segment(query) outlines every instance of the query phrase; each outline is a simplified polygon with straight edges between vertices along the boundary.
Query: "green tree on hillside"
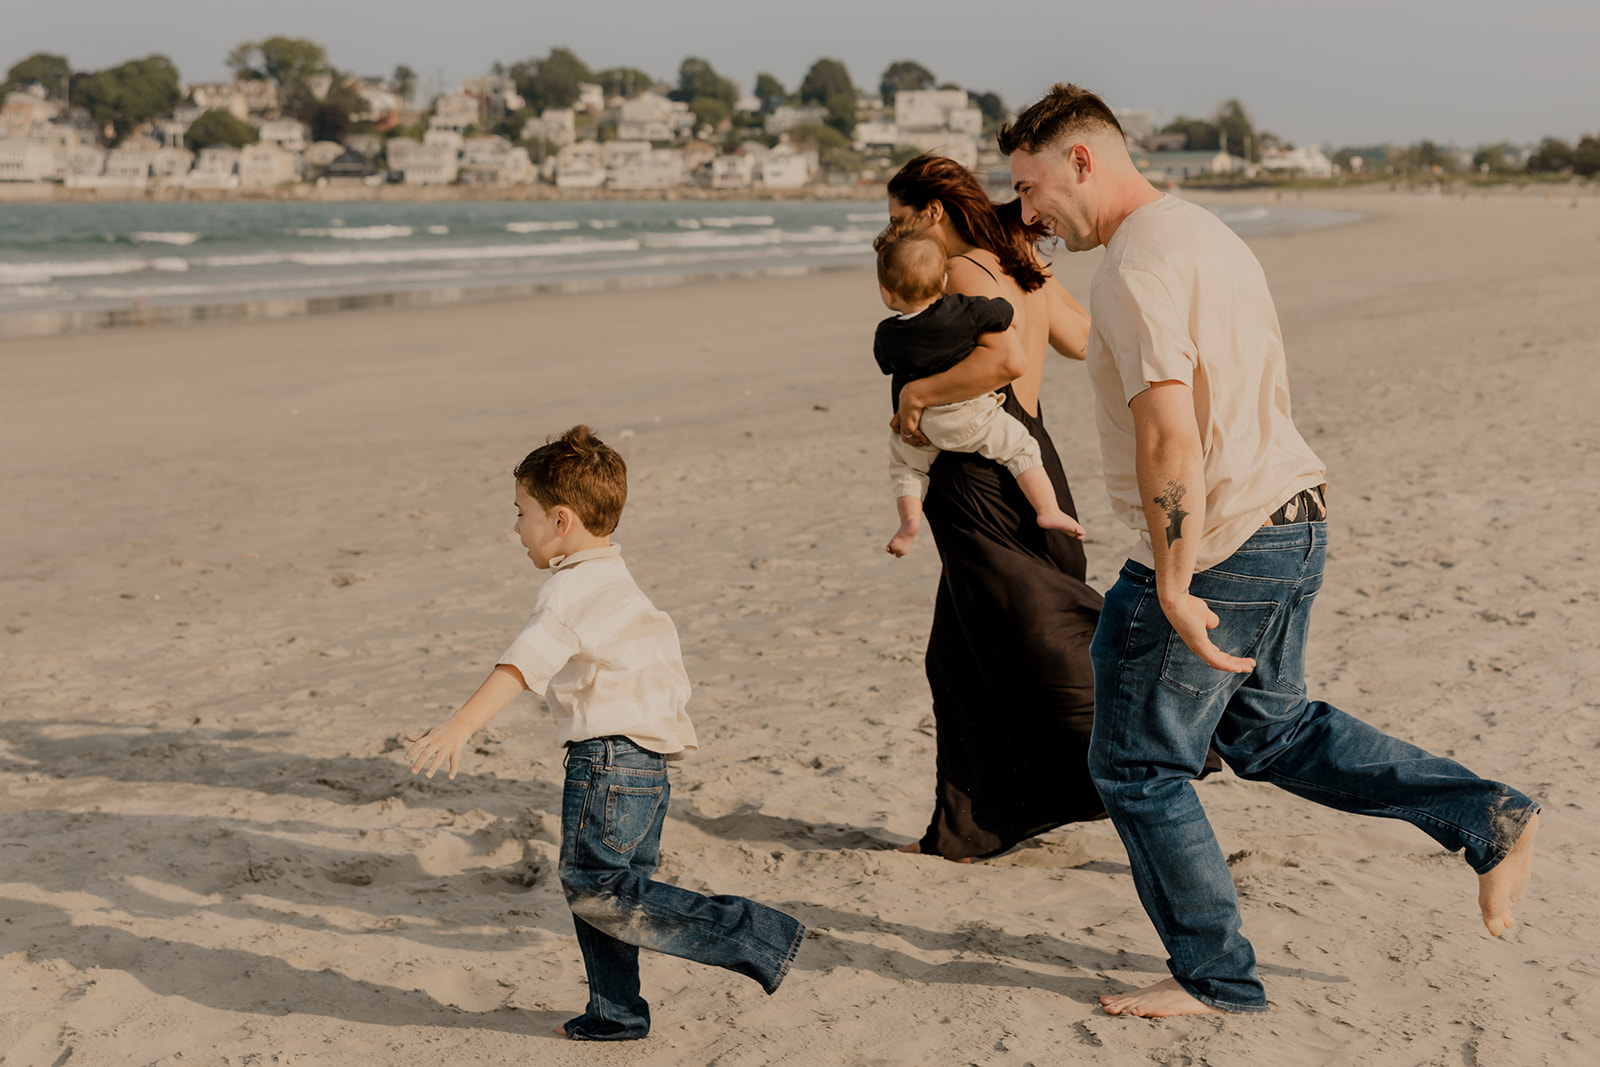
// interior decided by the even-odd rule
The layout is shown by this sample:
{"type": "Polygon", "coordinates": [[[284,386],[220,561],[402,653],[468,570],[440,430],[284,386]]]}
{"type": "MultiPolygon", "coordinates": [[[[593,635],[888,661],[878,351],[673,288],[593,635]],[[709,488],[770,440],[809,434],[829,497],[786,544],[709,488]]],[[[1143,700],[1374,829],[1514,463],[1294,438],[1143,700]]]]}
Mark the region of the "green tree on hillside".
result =
{"type": "Polygon", "coordinates": [[[719,100],[730,112],[738,97],[737,86],[729,80],[720,76],[708,61],[697,57],[688,57],[681,62],[678,85],[669,95],[672,99],[688,103],[703,99],[719,100]]]}
{"type": "Polygon", "coordinates": [[[920,63],[910,60],[902,60],[891,63],[884,71],[880,80],[880,93],[885,104],[892,105],[899,91],[916,91],[930,89],[936,85],[936,79],[932,73],[920,63]]]}
{"type": "Polygon", "coordinates": [[[655,87],[655,79],[644,71],[629,67],[615,67],[598,72],[591,80],[601,85],[603,92],[608,96],[616,96],[631,98],[646,90],[655,87]]]}
{"type": "Polygon", "coordinates": [[[1574,169],[1574,153],[1572,147],[1565,141],[1555,138],[1546,138],[1530,157],[1527,164],[1528,173],[1564,173],[1574,169]]]}
{"type": "Polygon", "coordinates": [[[278,86],[279,110],[284,114],[305,121],[316,109],[320,103],[311,86],[313,79],[330,71],[324,46],[307,39],[276,36],[258,42],[245,42],[233,49],[227,57],[228,65],[239,79],[270,79],[278,86]]]}
{"type": "Polygon", "coordinates": [[[1244,157],[1255,161],[1259,160],[1259,147],[1256,143],[1255,129],[1241,102],[1236,99],[1230,99],[1220,106],[1215,117],[1219,135],[1219,144],[1225,140],[1227,149],[1232,155],[1244,157]]]}
{"type": "Polygon", "coordinates": [[[763,72],[758,74],[754,88],[754,94],[761,102],[762,114],[769,114],[777,107],[788,103],[790,96],[781,83],[773,74],[763,72]]]}
{"type": "Polygon", "coordinates": [[[848,138],[853,132],[857,119],[855,103],[856,91],[844,63],[830,58],[823,58],[816,61],[808,71],[798,93],[801,102],[819,104],[827,109],[827,124],[848,138]]]}
{"type": "Polygon", "coordinates": [[[594,77],[588,68],[569,48],[553,48],[548,56],[542,60],[528,59],[512,65],[508,72],[516,84],[517,90],[531,107],[537,110],[572,107],[579,98],[579,83],[593,81],[594,77]]]}
{"type": "Polygon", "coordinates": [[[152,55],[84,76],[75,80],[71,87],[72,104],[86,108],[95,122],[112,127],[112,143],[120,142],[137,126],[169,111],[182,97],[178,72],[169,58],[159,55],[152,55]]]}
{"type": "Polygon", "coordinates": [[[258,140],[258,132],[256,128],[240,120],[229,111],[221,109],[210,109],[196,118],[184,135],[186,144],[196,150],[217,145],[239,148],[258,140]]]}
{"type": "Polygon", "coordinates": [[[51,97],[60,98],[65,92],[71,73],[70,65],[65,57],[41,52],[29,56],[13,65],[8,71],[4,83],[0,85],[0,101],[8,93],[34,83],[41,85],[51,97]]]}
{"type": "Polygon", "coordinates": [[[1194,151],[1216,151],[1220,144],[1219,130],[1214,122],[1180,115],[1161,129],[1161,133],[1181,133],[1185,135],[1187,149],[1194,151]]]}
{"type": "Polygon", "coordinates": [[[390,81],[393,91],[400,95],[402,99],[409,103],[418,81],[418,77],[415,71],[406,64],[397,65],[391,76],[390,81]]]}
{"type": "Polygon", "coordinates": [[[1600,136],[1585,135],[1580,140],[1573,153],[1573,165],[1574,173],[1588,177],[1593,177],[1600,173],[1600,136]]]}

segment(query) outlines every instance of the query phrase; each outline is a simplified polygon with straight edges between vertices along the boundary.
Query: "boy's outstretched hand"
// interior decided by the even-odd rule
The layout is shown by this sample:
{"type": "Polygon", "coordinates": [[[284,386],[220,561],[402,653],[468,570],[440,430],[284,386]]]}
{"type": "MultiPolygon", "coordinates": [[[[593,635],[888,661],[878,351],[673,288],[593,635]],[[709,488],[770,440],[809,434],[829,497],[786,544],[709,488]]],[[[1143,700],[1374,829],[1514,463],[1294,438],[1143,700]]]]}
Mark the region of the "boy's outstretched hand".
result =
{"type": "Polygon", "coordinates": [[[452,718],[419,734],[406,734],[405,739],[411,743],[405,755],[413,775],[422,772],[430,780],[442,763],[447,764],[449,779],[454,779],[459,769],[461,751],[472,733],[463,730],[456,719],[452,718]]]}
{"type": "Polygon", "coordinates": [[[411,744],[406,753],[413,775],[425,769],[425,776],[431,780],[441,763],[448,764],[448,778],[455,779],[459,769],[461,751],[473,734],[507,706],[525,689],[523,677],[517,668],[508,664],[499,664],[470,699],[448,720],[421,733],[404,735],[411,744]]]}

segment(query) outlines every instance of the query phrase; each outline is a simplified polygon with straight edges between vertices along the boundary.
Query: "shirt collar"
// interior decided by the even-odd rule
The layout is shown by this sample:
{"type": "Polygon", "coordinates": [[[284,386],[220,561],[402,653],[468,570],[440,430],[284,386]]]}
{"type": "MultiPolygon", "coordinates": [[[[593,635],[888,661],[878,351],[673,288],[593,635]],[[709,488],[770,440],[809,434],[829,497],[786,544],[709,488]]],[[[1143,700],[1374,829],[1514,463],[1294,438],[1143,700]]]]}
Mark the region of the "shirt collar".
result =
{"type": "Polygon", "coordinates": [[[595,559],[619,557],[621,552],[621,546],[614,544],[597,547],[551,558],[549,565],[552,572],[589,560],[595,559]]]}

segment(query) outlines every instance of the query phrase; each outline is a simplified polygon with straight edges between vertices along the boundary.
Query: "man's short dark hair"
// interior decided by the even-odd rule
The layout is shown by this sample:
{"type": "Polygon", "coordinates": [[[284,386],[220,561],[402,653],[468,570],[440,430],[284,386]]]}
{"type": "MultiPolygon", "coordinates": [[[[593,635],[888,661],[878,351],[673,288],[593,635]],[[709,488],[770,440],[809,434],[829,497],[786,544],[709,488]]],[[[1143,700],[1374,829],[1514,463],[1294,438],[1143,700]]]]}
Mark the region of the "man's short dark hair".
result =
{"type": "Polygon", "coordinates": [[[1098,95],[1074,85],[1056,83],[1044,97],[1021,112],[1012,123],[1002,126],[997,137],[999,151],[1008,156],[1019,150],[1033,153],[1052,146],[1070,135],[1096,129],[1109,129],[1122,136],[1123,130],[1113,112],[1098,95]]]}
{"type": "Polygon", "coordinates": [[[606,536],[613,532],[619,523],[627,492],[626,466],[623,458],[594,435],[588,426],[580,424],[557,436],[552,436],[547,443],[529,454],[513,471],[517,483],[547,511],[562,505],[570,507],[591,535],[606,536]]]}

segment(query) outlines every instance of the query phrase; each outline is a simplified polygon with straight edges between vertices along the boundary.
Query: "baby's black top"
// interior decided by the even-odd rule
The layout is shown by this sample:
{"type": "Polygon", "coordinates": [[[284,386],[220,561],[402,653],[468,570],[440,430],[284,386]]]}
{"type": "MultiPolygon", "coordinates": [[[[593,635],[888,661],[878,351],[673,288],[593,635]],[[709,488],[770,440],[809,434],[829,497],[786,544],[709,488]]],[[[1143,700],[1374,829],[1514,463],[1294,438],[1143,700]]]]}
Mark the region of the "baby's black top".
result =
{"type": "Polygon", "coordinates": [[[1013,321],[1014,309],[1006,299],[947,294],[908,320],[894,315],[877,326],[873,353],[882,371],[892,376],[891,404],[897,410],[900,391],[909,382],[945,371],[958,364],[976,348],[980,334],[1005,331],[1013,321]]]}

